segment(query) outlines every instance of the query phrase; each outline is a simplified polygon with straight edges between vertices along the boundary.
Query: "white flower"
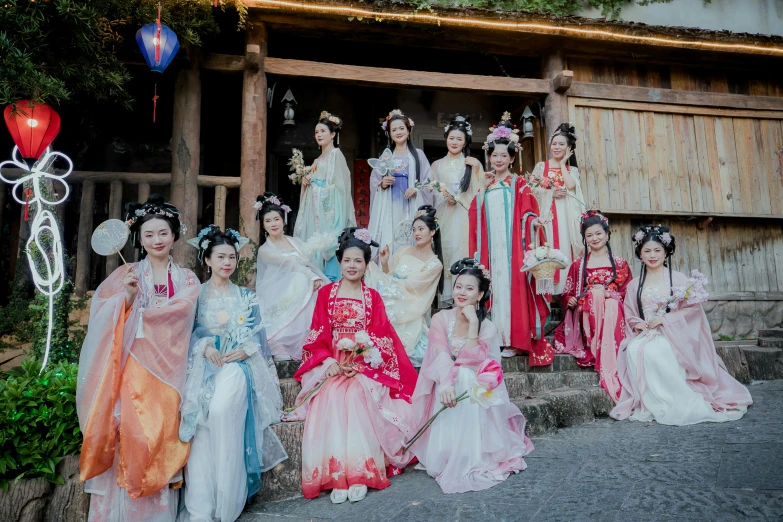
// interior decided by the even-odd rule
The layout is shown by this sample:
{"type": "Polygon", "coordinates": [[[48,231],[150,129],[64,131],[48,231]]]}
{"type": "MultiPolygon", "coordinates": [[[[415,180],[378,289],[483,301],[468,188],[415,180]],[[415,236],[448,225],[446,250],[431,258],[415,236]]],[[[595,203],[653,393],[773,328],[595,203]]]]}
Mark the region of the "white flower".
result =
{"type": "Polygon", "coordinates": [[[202,250],[206,250],[208,247],[210,243],[210,242],[208,239],[204,239],[200,244],[200,246],[202,250]]]}
{"type": "Polygon", "coordinates": [[[383,360],[380,352],[377,348],[373,348],[364,352],[364,362],[372,367],[372,368],[377,369],[382,363],[383,365],[383,360]]]}
{"type": "Polygon", "coordinates": [[[228,314],[224,311],[222,311],[217,314],[216,319],[218,323],[222,325],[227,323],[229,319],[229,318],[228,314]]]}
{"type": "Polygon", "coordinates": [[[350,339],[348,338],[344,338],[337,342],[337,348],[341,350],[347,351],[351,351],[355,347],[356,343],[350,339]]]}
{"type": "Polygon", "coordinates": [[[241,314],[236,317],[236,322],[238,325],[242,325],[245,323],[246,319],[247,318],[243,315],[241,314]]]}
{"type": "Polygon", "coordinates": [[[470,388],[468,394],[472,403],[477,403],[484,408],[488,408],[502,404],[503,401],[497,392],[497,389],[493,390],[488,390],[483,387],[475,380],[470,388]]]}
{"type": "Polygon", "coordinates": [[[355,341],[359,344],[370,345],[372,341],[371,340],[370,336],[368,334],[365,330],[360,330],[362,331],[357,332],[355,336],[355,341]]]}

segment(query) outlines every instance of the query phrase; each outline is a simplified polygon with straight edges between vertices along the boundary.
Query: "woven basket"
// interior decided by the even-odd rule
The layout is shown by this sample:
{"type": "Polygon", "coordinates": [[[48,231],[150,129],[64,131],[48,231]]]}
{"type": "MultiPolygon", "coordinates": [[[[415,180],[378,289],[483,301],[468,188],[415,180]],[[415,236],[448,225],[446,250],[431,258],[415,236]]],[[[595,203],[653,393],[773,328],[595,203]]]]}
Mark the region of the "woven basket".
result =
{"type": "Polygon", "coordinates": [[[540,295],[549,294],[553,294],[555,289],[554,284],[554,276],[557,270],[566,268],[565,264],[559,261],[552,259],[544,259],[531,266],[522,267],[522,272],[530,272],[536,278],[536,293],[540,295]]]}

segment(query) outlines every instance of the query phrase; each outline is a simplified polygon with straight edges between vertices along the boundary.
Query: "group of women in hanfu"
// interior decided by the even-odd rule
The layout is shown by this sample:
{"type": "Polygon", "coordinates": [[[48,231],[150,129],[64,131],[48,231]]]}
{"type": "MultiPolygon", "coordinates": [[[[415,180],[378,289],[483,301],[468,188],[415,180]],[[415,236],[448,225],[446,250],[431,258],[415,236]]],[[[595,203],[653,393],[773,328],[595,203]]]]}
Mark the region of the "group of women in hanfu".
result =
{"type": "Polygon", "coordinates": [[[752,402],[748,391],[728,374],[714,347],[701,303],[707,298],[698,272],[690,278],[670,268],[676,240],[666,226],[644,226],[632,236],[642,272],[634,279],[627,261],[611,253],[609,219],[598,210],[585,211],[575,155],[576,134],[571,124],[560,125],[549,139],[551,157],[526,176],[511,171],[521,144],[507,112],[485,139],[486,168],[469,154],[473,130],[468,120],[457,115],[444,130],[448,154],[430,166],[422,151],[412,146],[413,121],[396,109],[382,123],[391,146],[372,164],[370,228],[356,228],[347,163],[337,144],[342,120],[322,112],[314,132],[322,153],[309,168],[298,167],[301,196],[293,237],[284,234],[291,209],[274,193],[259,195],[255,210],[264,232],[257,257],[256,292],[231,282],[245,239],[234,230],[208,226],[189,242],[210,274],[205,284],[172,260],[171,253],[181,232],[178,210],[158,195],[127,207],[127,224],[142,261],[120,267],[99,286],[92,300],[89,328],[81,354],[77,403],[82,433],[81,475],[91,496],[91,521],[234,521],[249,498],[262,488],[262,475],[288,458],[272,424],[304,420],[302,447],[302,492],[307,499],[329,491],[332,503],[361,501],[370,489],[389,487],[389,478],[413,463],[434,478],[446,494],[484,490],[527,468],[523,457],[533,450],[520,409],[510,401],[503,379],[501,358],[524,354],[532,367],[550,365],[556,353],[571,354],[581,366],[594,366],[615,405],[611,417],[678,425],[739,419],[752,402]],[[303,386],[294,406],[284,412],[274,360],[302,361],[294,377],[303,386]],[[567,311],[550,344],[544,336],[553,294],[567,311]],[[555,260],[562,269],[537,281],[535,266],[555,260]]]}

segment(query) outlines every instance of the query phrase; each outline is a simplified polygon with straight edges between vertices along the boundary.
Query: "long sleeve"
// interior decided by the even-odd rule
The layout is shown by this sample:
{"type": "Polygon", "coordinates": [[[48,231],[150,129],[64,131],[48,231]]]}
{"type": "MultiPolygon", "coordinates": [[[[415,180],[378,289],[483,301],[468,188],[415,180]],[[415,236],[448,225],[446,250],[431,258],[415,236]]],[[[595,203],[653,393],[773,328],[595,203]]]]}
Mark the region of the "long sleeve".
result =
{"type": "MultiPolygon", "coordinates": [[[[419,149],[417,149],[418,160],[420,164],[420,171],[419,182],[423,185],[429,183],[432,177],[432,169],[430,164],[423,151],[419,149]]],[[[420,189],[422,199],[422,203],[432,205],[433,203],[433,191],[428,187],[420,189]]]]}
{"type": "Polygon", "coordinates": [[[564,286],[561,296],[561,301],[563,309],[567,309],[567,304],[572,297],[576,297],[579,290],[579,277],[580,267],[583,260],[581,259],[577,259],[570,265],[567,277],[566,283],[564,286]]]}
{"type": "Polygon", "coordinates": [[[433,318],[429,333],[429,339],[428,348],[420,372],[421,376],[431,381],[438,387],[453,383],[450,377],[456,362],[452,359],[449,346],[445,314],[446,313],[442,312],[437,314],[433,318]]]}

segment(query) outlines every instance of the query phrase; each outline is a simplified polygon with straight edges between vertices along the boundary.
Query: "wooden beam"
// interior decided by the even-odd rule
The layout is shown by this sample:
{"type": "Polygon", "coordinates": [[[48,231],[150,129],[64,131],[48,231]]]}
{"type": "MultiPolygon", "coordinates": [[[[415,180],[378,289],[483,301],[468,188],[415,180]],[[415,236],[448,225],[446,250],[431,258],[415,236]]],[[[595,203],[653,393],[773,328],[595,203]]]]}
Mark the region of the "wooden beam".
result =
{"type": "MultiPolygon", "coordinates": [[[[253,23],[246,32],[246,48],[248,52],[257,48],[261,59],[261,64],[259,70],[246,69],[244,73],[242,103],[240,172],[241,184],[239,190],[240,233],[258,244],[260,232],[259,223],[255,220],[253,206],[258,195],[263,193],[265,188],[267,125],[267,83],[266,74],[267,34],[266,27],[261,23],[253,23]]],[[[255,252],[244,248],[241,256],[254,258],[255,252]]],[[[249,285],[249,280],[242,282],[249,285]]]]}
{"type": "Polygon", "coordinates": [[[729,292],[727,293],[718,293],[710,294],[709,300],[712,301],[783,301],[783,292],[729,292]]]}
{"type": "Polygon", "coordinates": [[[573,71],[567,70],[563,70],[556,75],[552,80],[552,86],[554,91],[558,93],[564,93],[569,90],[572,84],[574,73],[573,75],[573,71]]]}
{"type": "Polygon", "coordinates": [[[275,75],[317,78],[355,83],[359,85],[378,86],[388,86],[392,85],[396,88],[404,88],[408,87],[443,90],[477,91],[482,93],[525,94],[547,94],[551,90],[549,80],[429,72],[384,68],[325,63],[310,61],[266,57],[262,66],[266,73],[275,75]]]}
{"type": "Polygon", "coordinates": [[[720,117],[752,118],[767,119],[783,119],[783,111],[774,111],[734,109],[686,105],[664,104],[613,100],[584,98],[570,96],[569,103],[574,106],[610,109],[630,110],[673,114],[698,115],[720,117]]]}
{"type": "Polygon", "coordinates": [[[225,231],[226,221],[226,208],[227,190],[225,186],[215,186],[214,205],[214,224],[220,227],[220,229],[225,231]]]}
{"type": "Polygon", "coordinates": [[[90,281],[91,261],[91,248],[90,241],[93,230],[94,207],[95,195],[95,183],[87,179],[83,184],[80,204],[79,219],[79,226],[77,240],[77,253],[75,283],[75,292],[78,297],[83,297],[89,288],[90,281]]]}
{"type": "Polygon", "coordinates": [[[565,72],[563,56],[560,52],[554,51],[545,56],[542,62],[542,76],[548,80],[544,80],[547,86],[547,97],[543,109],[543,117],[545,126],[546,144],[546,151],[542,161],[546,161],[548,157],[549,142],[549,138],[561,123],[568,120],[568,100],[564,93],[557,90],[557,78],[565,72]]]}
{"type": "Polygon", "coordinates": [[[773,97],[701,92],[639,87],[583,82],[573,82],[568,92],[569,96],[609,100],[639,102],[659,104],[686,105],[705,107],[718,107],[735,109],[756,110],[783,111],[783,97],[773,97]]]}
{"type": "MultiPolygon", "coordinates": [[[[171,173],[142,173],[120,172],[88,171],[74,171],[64,180],[70,183],[83,183],[86,179],[97,183],[117,180],[129,184],[145,184],[156,186],[167,185],[171,183],[171,173]]],[[[230,188],[239,188],[241,184],[241,177],[199,175],[198,180],[198,187],[215,187],[221,185],[230,188]]],[[[3,169],[3,175],[10,179],[21,177],[25,171],[15,169],[3,169]]],[[[56,169],[54,173],[63,174],[64,170],[56,169]]]]}
{"type": "MultiPolygon", "coordinates": [[[[197,230],[198,198],[198,177],[200,166],[201,94],[201,82],[197,55],[189,68],[180,69],[175,85],[174,97],[173,128],[171,143],[172,152],[171,203],[180,211],[180,222],[187,227],[187,231],[179,238],[183,240],[196,236],[197,230]]],[[[173,251],[174,260],[181,266],[195,270],[197,266],[196,249],[186,247],[182,240],[181,245],[173,251]]]]}
{"type": "Polygon", "coordinates": [[[680,217],[684,220],[693,220],[701,217],[700,222],[705,218],[713,218],[717,217],[724,218],[751,219],[759,219],[783,221],[783,216],[775,214],[743,214],[724,212],[703,212],[681,211],[640,210],[619,209],[602,209],[602,213],[616,217],[627,216],[633,218],[638,218],[639,216],[652,218],[661,217],[680,217]]]}
{"type": "MultiPolygon", "coordinates": [[[[118,180],[113,180],[110,185],[110,191],[108,215],[109,219],[122,219],[122,200],[123,186],[122,182],[118,180]]],[[[119,257],[116,253],[106,258],[106,276],[108,277],[119,265],[119,257]]]]}
{"type": "Polygon", "coordinates": [[[246,68],[246,60],[245,56],[224,54],[212,54],[205,54],[202,63],[202,68],[206,70],[211,70],[225,72],[243,72],[246,68]]]}

